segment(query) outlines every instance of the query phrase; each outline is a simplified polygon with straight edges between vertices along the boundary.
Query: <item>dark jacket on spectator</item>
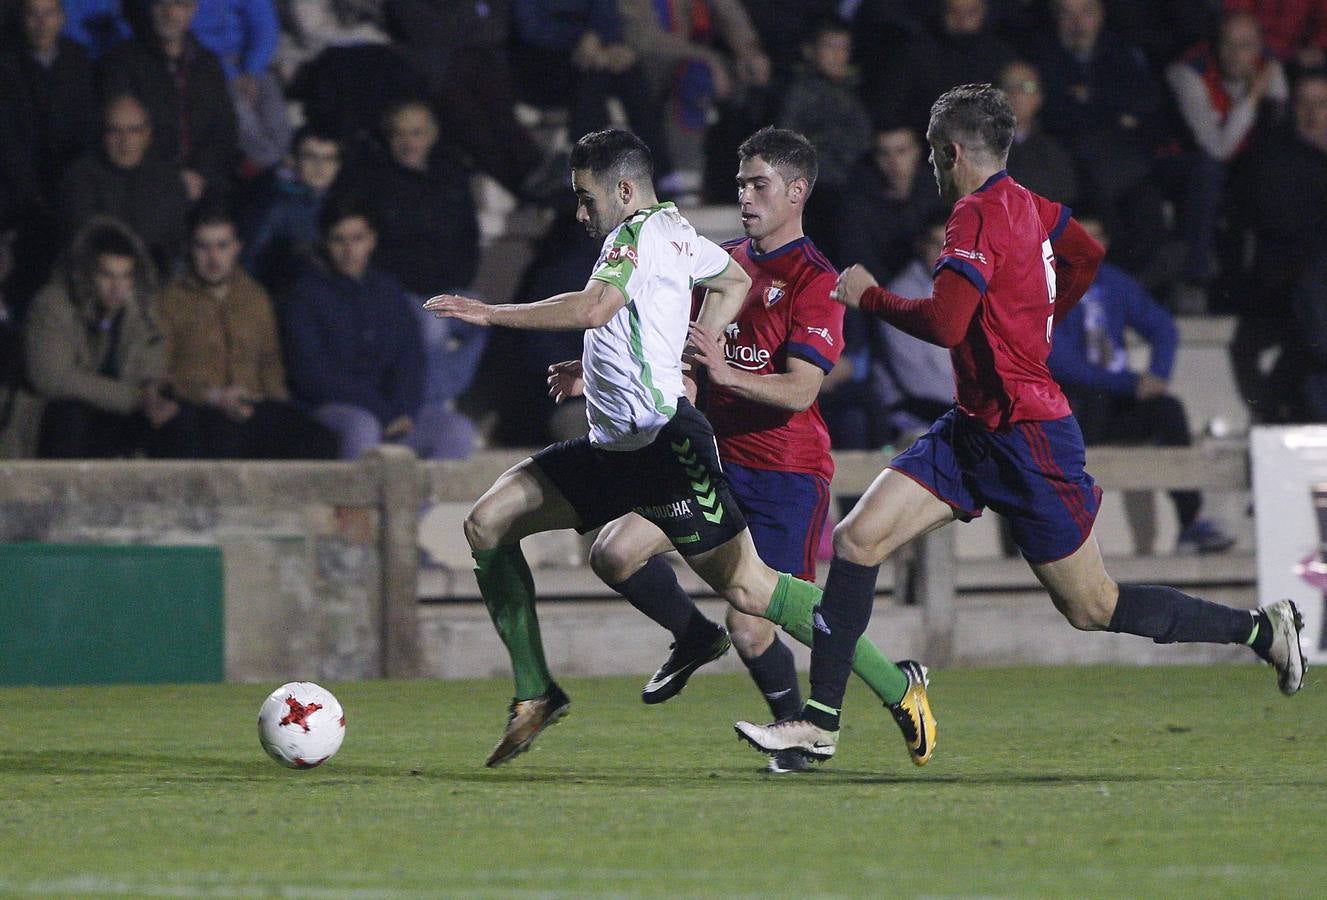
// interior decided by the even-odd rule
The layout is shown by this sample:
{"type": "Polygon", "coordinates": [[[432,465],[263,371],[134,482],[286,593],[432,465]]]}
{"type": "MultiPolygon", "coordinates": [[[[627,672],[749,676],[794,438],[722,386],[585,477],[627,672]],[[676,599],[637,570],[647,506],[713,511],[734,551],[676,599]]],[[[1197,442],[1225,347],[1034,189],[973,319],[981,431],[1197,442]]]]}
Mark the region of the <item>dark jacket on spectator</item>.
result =
{"type": "Polygon", "coordinates": [[[296,400],[313,409],[328,403],[351,404],[371,411],[384,426],[400,415],[416,416],[423,399],[425,358],[418,322],[397,278],[371,267],[359,282],[332,270],[320,260],[306,267],[280,310],[287,377],[296,400]]]}
{"type": "Polygon", "coordinates": [[[1011,176],[1019,183],[1035,193],[1062,204],[1071,205],[1078,200],[1079,186],[1072,156],[1056,138],[1040,130],[1035,130],[1021,142],[1016,141],[1011,148],[1006,168],[1011,176]]]}
{"type": "Polygon", "coordinates": [[[925,231],[927,221],[942,210],[942,203],[937,193],[933,179],[925,166],[919,166],[907,198],[900,200],[887,195],[884,177],[869,158],[861,161],[854,167],[849,182],[854,188],[846,192],[838,225],[839,251],[843,264],[861,263],[882,282],[894,277],[913,258],[915,239],[925,231]]]}
{"type": "Polygon", "coordinates": [[[7,53],[7,64],[0,64],[0,73],[12,65],[13,76],[2,75],[5,92],[14,91],[6,102],[18,102],[31,118],[27,123],[30,143],[26,150],[31,154],[39,195],[48,202],[53,200],[64,170],[88,147],[93,144],[99,131],[92,66],[83,48],[71,39],[60,37],[57,54],[49,67],[41,65],[24,47],[7,53]]]}
{"type": "Polygon", "coordinates": [[[469,185],[470,171],[440,147],[436,147],[425,173],[400,166],[388,154],[376,154],[348,175],[346,190],[359,196],[373,208],[379,237],[374,264],[399,278],[411,293],[430,295],[441,291],[467,288],[477,271],[479,231],[475,206],[469,185]]]}
{"type": "Polygon", "coordinates": [[[849,171],[870,146],[872,135],[871,118],[857,92],[856,79],[840,83],[832,81],[813,69],[808,68],[798,72],[787,89],[777,119],[779,126],[801,132],[816,146],[819,156],[819,172],[818,183],[832,189],[840,189],[849,183],[849,171]]]}
{"type": "Polygon", "coordinates": [[[423,78],[394,47],[374,43],[348,46],[330,46],[299,68],[287,92],[288,99],[302,101],[307,123],[340,138],[347,148],[347,156],[352,156],[379,129],[383,112],[397,102],[427,97],[427,87],[423,78]]]}
{"type": "Polygon", "coordinates": [[[107,412],[130,413],[141,407],[141,383],[166,377],[164,346],[150,309],[154,287],[153,270],[140,241],[115,221],[103,218],[91,223],[81,231],[67,252],[65,265],[36,297],[26,319],[25,338],[29,381],[44,399],[76,399],[107,412]],[[101,316],[90,274],[95,261],[89,258],[85,241],[97,226],[123,229],[137,248],[139,280],[133,297],[119,314],[118,328],[101,327],[101,316]],[[108,368],[115,374],[101,374],[108,368]]]}
{"type": "Polygon", "coordinates": [[[244,244],[241,261],[248,272],[276,296],[283,295],[298,276],[302,267],[311,260],[318,242],[318,218],[324,198],[316,195],[306,186],[289,178],[281,177],[274,182],[245,221],[242,233],[244,244]]]}
{"type": "Polygon", "coordinates": [[[199,173],[207,180],[210,190],[225,190],[237,158],[237,124],[224,70],[215,55],[203,48],[193,37],[188,35],[179,73],[184,87],[177,89],[177,70],[154,41],[139,38],[109,50],[100,65],[101,91],[104,100],[126,92],[137,96],[147,108],[153,127],[153,153],[199,173]]]}
{"type": "Polygon", "coordinates": [[[922,132],[928,125],[931,104],[944,91],[961,84],[996,82],[1001,69],[1015,58],[1015,50],[988,29],[978,34],[926,34],[913,41],[902,54],[898,55],[885,78],[886,89],[882,98],[882,120],[897,123],[904,123],[922,132]]]}
{"type": "Polygon", "coordinates": [[[1041,72],[1045,101],[1039,120],[1051,134],[1072,136],[1120,131],[1118,121],[1123,114],[1139,119],[1142,135],[1161,108],[1163,95],[1140,50],[1107,32],[1101,33],[1089,58],[1082,61],[1060,44],[1051,27],[1049,38],[1041,46],[1034,61],[1041,72]]]}
{"type": "Polygon", "coordinates": [[[1327,153],[1302,140],[1292,130],[1286,132],[1258,147],[1253,162],[1252,176],[1247,187],[1256,239],[1255,246],[1253,291],[1248,292],[1252,300],[1241,312],[1270,319],[1287,320],[1290,308],[1289,296],[1306,263],[1317,255],[1322,236],[1327,229],[1327,153]]]}
{"type": "Polygon", "coordinates": [[[125,223],[145,242],[159,271],[165,271],[175,259],[184,241],[188,205],[178,165],[155,157],[150,152],[136,169],[122,169],[112,164],[100,152],[88,153],[73,164],[65,175],[61,190],[61,217],[65,235],[73,235],[92,215],[105,214],[113,216],[125,223]]]}

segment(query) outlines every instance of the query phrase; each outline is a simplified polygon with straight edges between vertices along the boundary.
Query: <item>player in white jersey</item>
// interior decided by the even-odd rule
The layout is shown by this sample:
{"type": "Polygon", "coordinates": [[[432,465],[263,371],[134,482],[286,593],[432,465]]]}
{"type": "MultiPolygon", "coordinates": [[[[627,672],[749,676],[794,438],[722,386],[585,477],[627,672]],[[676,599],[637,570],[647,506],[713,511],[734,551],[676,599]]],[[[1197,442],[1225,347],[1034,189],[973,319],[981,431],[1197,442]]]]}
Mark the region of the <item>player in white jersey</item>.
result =
{"type": "Polygon", "coordinates": [[[710,424],[692,405],[683,391],[682,357],[690,327],[716,339],[744,302],[751,278],[721,248],[699,235],[671,204],[656,201],[649,149],[629,131],[611,130],[589,134],[577,141],[571,157],[572,185],[578,200],[577,217],[592,235],[606,235],[603,251],[585,289],[529,304],[494,305],[453,295],[434,296],[424,306],[436,314],[479,324],[542,330],[586,330],[582,361],[555,366],[549,380],[559,396],[586,394],[590,435],[548,447],[504,473],[470,510],[464,524],[481,593],[511,658],[516,687],[504,735],[485,762],[493,767],[525,751],[542,730],[566,714],[570,703],[545,664],[536,613],[533,579],[519,546],[521,538],[543,531],[573,527],[584,533],[634,510],[658,526],[697,573],[739,610],[809,634],[818,588],[769,569],[758,557],[741,511],[727,488],[710,424]],[[688,325],[693,286],[704,285],[708,292],[695,323],[688,325]]]}

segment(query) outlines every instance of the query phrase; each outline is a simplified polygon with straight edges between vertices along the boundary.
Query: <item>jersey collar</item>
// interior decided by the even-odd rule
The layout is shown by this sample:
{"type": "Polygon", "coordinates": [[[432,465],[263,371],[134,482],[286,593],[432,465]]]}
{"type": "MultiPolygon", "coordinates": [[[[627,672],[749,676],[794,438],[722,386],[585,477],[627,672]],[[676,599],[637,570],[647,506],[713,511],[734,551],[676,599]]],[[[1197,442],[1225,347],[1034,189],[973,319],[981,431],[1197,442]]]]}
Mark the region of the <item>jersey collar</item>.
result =
{"type": "Polygon", "coordinates": [[[809,237],[804,235],[764,254],[756,251],[752,240],[748,237],[748,255],[753,261],[764,262],[781,256],[807,243],[809,237]]]}
{"type": "Polygon", "coordinates": [[[988,178],[974,193],[982,192],[993,185],[1000,180],[1008,176],[1007,170],[1001,169],[988,178]]]}

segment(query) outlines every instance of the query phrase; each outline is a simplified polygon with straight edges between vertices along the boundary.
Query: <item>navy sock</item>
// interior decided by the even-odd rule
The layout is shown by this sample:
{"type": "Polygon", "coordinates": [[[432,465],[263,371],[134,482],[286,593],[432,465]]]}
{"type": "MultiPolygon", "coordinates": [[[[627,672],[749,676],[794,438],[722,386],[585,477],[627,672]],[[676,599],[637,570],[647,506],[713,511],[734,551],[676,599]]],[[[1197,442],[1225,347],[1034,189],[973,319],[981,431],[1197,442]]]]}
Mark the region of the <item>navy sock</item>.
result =
{"type": "Polygon", "coordinates": [[[1150,638],[1157,643],[1208,643],[1243,644],[1250,638],[1255,620],[1249,610],[1232,608],[1188,595],[1169,587],[1154,585],[1132,585],[1120,584],[1119,598],[1108,629],[1113,632],[1133,634],[1150,638]]]}
{"type": "Polygon", "coordinates": [[[831,563],[823,597],[815,612],[810,676],[811,692],[804,716],[824,728],[836,729],[856,645],[870,620],[874,600],[878,566],[862,566],[835,556],[831,563]]]}
{"type": "Polygon", "coordinates": [[[670,632],[678,642],[686,642],[715,627],[701,614],[688,594],[682,589],[672,568],[661,555],[650,558],[644,566],[624,581],[609,586],[625,597],[633,606],[670,632]]]}
{"type": "Polygon", "coordinates": [[[754,682],[765,699],[776,721],[794,717],[801,711],[802,703],[795,666],[795,660],[791,649],[780,641],[776,634],[772,643],[761,655],[751,658],[741,657],[754,682]]]}

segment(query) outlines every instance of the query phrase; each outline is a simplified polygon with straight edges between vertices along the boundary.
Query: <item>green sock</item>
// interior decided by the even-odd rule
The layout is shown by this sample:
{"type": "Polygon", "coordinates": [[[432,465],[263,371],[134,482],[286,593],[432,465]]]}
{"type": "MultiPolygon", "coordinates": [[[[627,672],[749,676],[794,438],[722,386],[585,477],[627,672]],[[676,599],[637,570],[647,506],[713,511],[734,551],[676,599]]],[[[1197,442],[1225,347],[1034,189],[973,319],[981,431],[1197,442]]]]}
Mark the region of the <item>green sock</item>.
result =
{"type": "MultiPolygon", "coordinates": [[[[795,639],[807,646],[812,646],[813,622],[814,610],[822,596],[821,588],[785,573],[779,573],[779,579],[764,617],[778,624],[795,639]]],[[[852,663],[853,670],[885,704],[893,704],[902,699],[908,687],[907,676],[864,635],[857,642],[852,663]]]]}
{"type": "Polygon", "coordinates": [[[525,700],[535,698],[547,692],[552,683],[551,675],[545,662],[536,610],[533,578],[518,543],[490,549],[473,551],[476,576],[481,593],[496,629],[508,650],[515,680],[515,700],[525,700]]]}

